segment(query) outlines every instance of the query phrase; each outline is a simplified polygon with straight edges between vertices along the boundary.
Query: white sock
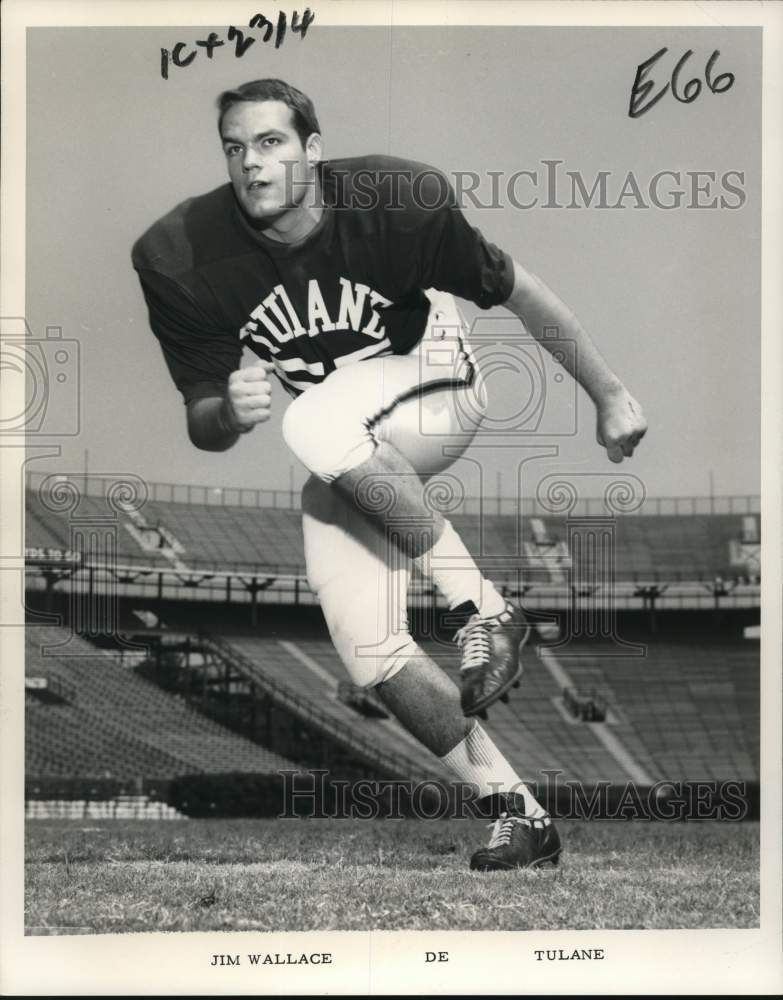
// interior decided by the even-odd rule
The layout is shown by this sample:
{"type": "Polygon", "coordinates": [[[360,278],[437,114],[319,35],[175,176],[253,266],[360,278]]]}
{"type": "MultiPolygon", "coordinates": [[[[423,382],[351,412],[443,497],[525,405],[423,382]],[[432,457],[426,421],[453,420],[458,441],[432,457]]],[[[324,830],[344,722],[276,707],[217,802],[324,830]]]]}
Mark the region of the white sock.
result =
{"type": "Polygon", "coordinates": [[[422,574],[430,578],[447,601],[451,610],[467,602],[472,602],[483,617],[491,617],[500,614],[507,604],[490,580],[484,578],[463,542],[449,521],[445,519],[445,528],[441,536],[431,549],[415,560],[422,574]]]}
{"type": "Polygon", "coordinates": [[[546,811],[536,800],[528,787],[516,773],[511,765],[496,746],[480,724],[476,723],[467,736],[441,759],[461,780],[476,787],[480,798],[489,795],[501,793],[515,793],[524,798],[525,815],[531,818],[539,818],[547,815],[546,811]]]}

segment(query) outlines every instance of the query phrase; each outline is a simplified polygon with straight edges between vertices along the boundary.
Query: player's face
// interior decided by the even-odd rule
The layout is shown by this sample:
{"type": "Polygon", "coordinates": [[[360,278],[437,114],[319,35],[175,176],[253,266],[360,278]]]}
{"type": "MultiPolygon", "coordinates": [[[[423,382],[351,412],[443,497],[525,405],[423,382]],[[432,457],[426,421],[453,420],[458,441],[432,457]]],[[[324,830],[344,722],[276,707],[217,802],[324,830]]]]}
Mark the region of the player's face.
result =
{"type": "Polygon", "coordinates": [[[238,102],[226,112],[221,125],[221,136],[231,181],[238,200],[249,217],[259,220],[274,220],[288,212],[297,210],[302,204],[312,200],[315,165],[320,155],[320,139],[315,135],[311,136],[305,150],[293,123],[293,111],[281,101],[238,102]]]}

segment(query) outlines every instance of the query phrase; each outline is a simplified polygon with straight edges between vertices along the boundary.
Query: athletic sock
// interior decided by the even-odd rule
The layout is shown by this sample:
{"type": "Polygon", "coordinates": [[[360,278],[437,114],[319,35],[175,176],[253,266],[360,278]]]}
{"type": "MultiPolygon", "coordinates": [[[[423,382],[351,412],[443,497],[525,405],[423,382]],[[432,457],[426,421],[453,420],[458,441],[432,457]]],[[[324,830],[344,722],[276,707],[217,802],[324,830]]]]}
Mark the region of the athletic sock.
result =
{"type": "Polygon", "coordinates": [[[470,601],[476,607],[481,616],[487,618],[496,616],[504,610],[506,603],[491,581],[483,577],[473,558],[450,522],[446,519],[443,533],[430,550],[417,558],[416,563],[421,573],[430,578],[447,601],[451,610],[470,601]]]}
{"type": "Polygon", "coordinates": [[[476,787],[480,798],[502,795],[519,797],[523,799],[525,815],[530,818],[539,818],[547,815],[546,811],[536,800],[528,787],[516,773],[511,765],[496,746],[479,723],[476,723],[465,738],[441,758],[460,780],[476,787]]]}

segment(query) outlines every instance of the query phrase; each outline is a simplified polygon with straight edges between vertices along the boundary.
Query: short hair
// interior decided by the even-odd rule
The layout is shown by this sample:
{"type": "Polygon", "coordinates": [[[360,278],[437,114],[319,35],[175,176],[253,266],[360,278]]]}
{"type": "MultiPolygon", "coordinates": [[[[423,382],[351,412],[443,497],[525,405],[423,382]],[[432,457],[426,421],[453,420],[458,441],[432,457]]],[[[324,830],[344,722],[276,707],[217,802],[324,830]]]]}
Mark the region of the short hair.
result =
{"type": "Polygon", "coordinates": [[[236,103],[276,100],[286,104],[293,112],[293,124],[303,146],[312,133],[320,133],[320,127],[313,104],[308,96],[284,81],[272,78],[266,78],[245,83],[235,89],[225,91],[218,96],[217,105],[219,111],[218,128],[220,132],[225,114],[236,103]]]}

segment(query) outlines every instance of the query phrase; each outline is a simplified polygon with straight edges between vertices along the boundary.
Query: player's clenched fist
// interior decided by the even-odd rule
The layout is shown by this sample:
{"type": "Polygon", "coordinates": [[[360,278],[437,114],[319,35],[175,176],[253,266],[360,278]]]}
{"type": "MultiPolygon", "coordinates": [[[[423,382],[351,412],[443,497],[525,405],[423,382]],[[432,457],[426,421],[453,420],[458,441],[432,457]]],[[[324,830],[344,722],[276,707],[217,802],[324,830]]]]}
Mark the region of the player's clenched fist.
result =
{"type": "Polygon", "coordinates": [[[622,462],[624,457],[632,457],[635,448],[647,432],[647,423],[640,404],[623,388],[612,393],[597,406],[597,428],[596,435],[598,443],[606,449],[609,459],[616,463],[622,462]]]}
{"type": "Polygon", "coordinates": [[[273,368],[273,363],[260,360],[250,366],[236,370],[229,376],[226,400],[229,422],[237,432],[244,432],[269,419],[271,403],[271,385],[269,373],[273,368]]]}

